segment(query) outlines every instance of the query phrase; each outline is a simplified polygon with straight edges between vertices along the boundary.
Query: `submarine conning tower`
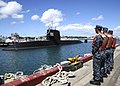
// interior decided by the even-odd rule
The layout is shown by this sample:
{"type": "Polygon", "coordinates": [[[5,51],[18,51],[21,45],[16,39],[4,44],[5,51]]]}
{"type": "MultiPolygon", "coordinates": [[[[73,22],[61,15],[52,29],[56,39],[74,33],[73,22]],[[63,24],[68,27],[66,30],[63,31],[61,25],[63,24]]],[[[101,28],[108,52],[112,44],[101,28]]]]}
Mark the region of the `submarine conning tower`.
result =
{"type": "Polygon", "coordinates": [[[58,30],[48,29],[47,32],[47,40],[51,41],[55,43],[55,45],[59,45],[60,43],[60,32],[58,30]]]}

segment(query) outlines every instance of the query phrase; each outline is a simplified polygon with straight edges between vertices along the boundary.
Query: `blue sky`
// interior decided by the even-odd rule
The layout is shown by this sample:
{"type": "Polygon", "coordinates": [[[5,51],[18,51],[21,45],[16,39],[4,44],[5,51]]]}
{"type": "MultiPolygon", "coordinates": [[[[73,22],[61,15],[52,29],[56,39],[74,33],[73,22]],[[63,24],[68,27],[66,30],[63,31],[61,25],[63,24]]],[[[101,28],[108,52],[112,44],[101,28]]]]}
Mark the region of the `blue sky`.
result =
{"type": "Polygon", "coordinates": [[[39,36],[46,35],[46,31],[48,27],[48,25],[49,27],[52,21],[54,26],[58,27],[56,29],[60,30],[61,34],[61,36],[67,35],[80,36],[91,36],[95,35],[94,29],[95,25],[101,25],[110,29],[114,31],[114,35],[118,36],[119,34],[120,36],[120,14],[119,7],[120,9],[119,3],[120,5],[120,0],[0,0],[0,35],[8,36],[12,33],[13,33],[17,32],[19,35],[24,36],[39,36]]]}

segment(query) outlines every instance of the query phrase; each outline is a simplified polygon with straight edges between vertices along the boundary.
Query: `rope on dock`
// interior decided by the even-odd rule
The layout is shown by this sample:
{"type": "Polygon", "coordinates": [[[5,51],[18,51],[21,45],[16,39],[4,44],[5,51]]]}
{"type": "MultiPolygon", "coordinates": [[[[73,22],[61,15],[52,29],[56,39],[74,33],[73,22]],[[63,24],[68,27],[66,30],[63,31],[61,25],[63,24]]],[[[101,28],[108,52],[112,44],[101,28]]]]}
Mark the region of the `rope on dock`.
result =
{"type": "Polygon", "coordinates": [[[58,67],[59,71],[59,72],[52,76],[48,77],[44,80],[42,81],[42,85],[45,86],[51,86],[53,84],[59,82],[57,83],[64,84],[70,84],[70,82],[68,82],[69,75],[70,76],[74,76],[74,74],[75,73],[71,72],[62,71],[62,66],[58,63],[53,67],[58,67]]]}

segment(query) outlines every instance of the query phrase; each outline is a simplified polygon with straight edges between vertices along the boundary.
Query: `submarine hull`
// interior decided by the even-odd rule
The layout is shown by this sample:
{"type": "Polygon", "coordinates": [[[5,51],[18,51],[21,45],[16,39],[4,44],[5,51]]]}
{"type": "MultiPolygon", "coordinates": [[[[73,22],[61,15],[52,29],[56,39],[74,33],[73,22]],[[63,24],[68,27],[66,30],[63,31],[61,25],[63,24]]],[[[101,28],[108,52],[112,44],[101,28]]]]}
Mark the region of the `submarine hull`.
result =
{"type": "Polygon", "coordinates": [[[22,42],[18,43],[20,42],[16,43],[18,42],[12,44],[12,45],[6,47],[1,50],[20,50],[29,49],[33,49],[45,47],[52,46],[65,45],[71,44],[82,43],[80,40],[61,40],[63,41],[58,41],[60,42],[56,44],[55,42],[51,41],[36,41],[26,42],[22,42]]]}

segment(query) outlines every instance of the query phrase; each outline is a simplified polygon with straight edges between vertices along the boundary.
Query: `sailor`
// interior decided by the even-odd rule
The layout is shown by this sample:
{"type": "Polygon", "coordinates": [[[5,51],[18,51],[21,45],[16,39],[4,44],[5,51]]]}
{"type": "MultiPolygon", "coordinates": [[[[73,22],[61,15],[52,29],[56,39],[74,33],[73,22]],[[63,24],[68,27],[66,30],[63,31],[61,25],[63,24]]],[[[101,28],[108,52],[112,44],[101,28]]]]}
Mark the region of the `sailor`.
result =
{"type": "Polygon", "coordinates": [[[110,71],[112,71],[114,64],[114,54],[116,41],[116,37],[113,35],[113,31],[111,30],[110,29],[108,33],[112,35],[113,40],[112,40],[111,53],[112,54],[110,58],[110,71]]]}
{"type": "Polygon", "coordinates": [[[103,77],[107,77],[107,72],[109,63],[107,53],[108,55],[108,53],[106,49],[106,48],[108,41],[109,38],[108,37],[107,31],[108,33],[108,28],[104,27],[103,28],[103,33],[106,37],[106,41],[104,53],[105,55],[104,62],[104,66],[103,77]]]}
{"type": "Polygon", "coordinates": [[[102,80],[103,77],[107,77],[107,72],[105,70],[107,69],[106,62],[107,57],[106,52],[106,46],[108,42],[108,38],[106,34],[108,30],[108,28],[102,28],[103,33],[99,34],[102,36],[103,40],[101,47],[100,46],[99,50],[101,54],[101,61],[102,59],[101,63],[101,79],[102,81],[100,82],[103,82],[103,78],[102,80]]]}
{"type": "Polygon", "coordinates": [[[94,38],[93,40],[92,47],[93,61],[93,80],[90,81],[91,84],[96,85],[100,85],[101,83],[99,82],[103,82],[103,77],[101,75],[102,59],[103,55],[102,56],[104,48],[105,47],[103,43],[106,43],[102,41],[105,41],[103,36],[105,35],[102,35],[101,30],[102,30],[102,26],[98,26],[97,24],[95,30],[97,34],[94,38]]]}
{"type": "Polygon", "coordinates": [[[108,42],[106,46],[106,50],[107,62],[107,69],[106,70],[107,74],[110,74],[111,61],[112,55],[112,51],[111,47],[112,49],[113,36],[111,35],[112,31],[110,29],[107,34],[108,40],[108,42]]]}

